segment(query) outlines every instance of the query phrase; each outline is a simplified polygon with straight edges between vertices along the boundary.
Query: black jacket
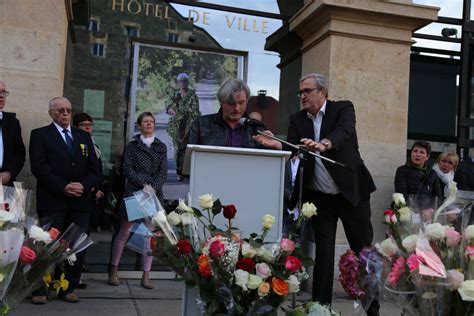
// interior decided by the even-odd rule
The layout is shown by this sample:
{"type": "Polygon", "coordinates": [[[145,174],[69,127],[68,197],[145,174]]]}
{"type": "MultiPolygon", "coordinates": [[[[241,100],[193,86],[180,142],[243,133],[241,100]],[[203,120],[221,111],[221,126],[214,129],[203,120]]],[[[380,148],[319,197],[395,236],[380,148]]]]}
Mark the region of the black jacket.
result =
{"type": "Polygon", "coordinates": [[[20,172],[24,164],[26,152],[22,137],[20,124],[15,113],[3,112],[3,118],[1,122],[4,154],[3,161],[2,170],[11,172],[11,179],[10,183],[12,183],[20,172]]]}
{"type": "Polygon", "coordinates": [[[460,190],[470,191],[474,191],[474,162],[472,162],[471,158],[467,158],[467,159],[460,163],[455,173],[455,177],[454,180],[457,184],[457,188],[460,190]]]}
{"type": "Polygon", "coordinates": [[[402,193],[408,202],[409,195],[417,195],[438,197],[438,205],[443,197],[440,181],[435,171],[431,169],[425,173],[421,170],[413,166],[409,163],[399,167],[396,172],[395,179],[395,191],[398,193],[402,193]]]}
{"type": "MultiPolygon", "coordinates": [[[[190,130],[178,152],[177,159],[177,168],[178,174],[181,174],[184,161],[184,157],[186,152],[186,146],[189,144],[196,144],[214,146],[221,146],[225,147],[226,145],[228,131],[230,128],[222,117],[222,112],[220,109],[218,113],[202,116],[197,119],[192,125],[190,130]]],[[[242,133],[242,148],[257,148],[262,149],[263,147],[252,139],[252,136],[255,128],[247,126],[243,126],[242,133]]]]}
{"type": "MultiPolygon", "coordinates": [[[[355,113],[353,105],[350,101],[329,101],[328,99],[320,131],[320,139],[326,138],[332,142],[333,147],[321,155],[339,162],[345,164],[345,168],[323,160],[324,165],[343,196],[354,206],[358,206],[360,201],[368,200],[372,192],[376,190],[374,182],[359,153],[357,136],[355,126],[355,113]]],[[[290,123],[288,131],[287,141],[294,144],[300,144],[300,139],[305,138],[315,139],[313,122],[308,116],[306,110],[302,110],[290,116],[290,123]]],[[[305,161],[303,182],[305,188],[310,186],[314,178],[314,173],[315,161],[312,155],[305,161]]],[[[295,184],[295,192],[299,191],[298,174],[295,184]]]]}
{"type": "Polygon", "coordinates": [[[30,158],[31,170],[37,181],[37,208],[39,216],[43,217],[51,215],[58,211],[70,211],[90,212],[92,208],[93,197],[91,190],[99,184],[101,180],[101,174],[99,162],[96,156],[91,137],[88,133],[74,127],[71,129],[73,138],[73,154],[70,153],[65,142],[53,123],[47,126],[32,130],[30,138],[30,158]],[[80,182],[84,187],[84,194],[80,197],[70,197],[65,194],[64,189],[69,182],[80,182]]]}

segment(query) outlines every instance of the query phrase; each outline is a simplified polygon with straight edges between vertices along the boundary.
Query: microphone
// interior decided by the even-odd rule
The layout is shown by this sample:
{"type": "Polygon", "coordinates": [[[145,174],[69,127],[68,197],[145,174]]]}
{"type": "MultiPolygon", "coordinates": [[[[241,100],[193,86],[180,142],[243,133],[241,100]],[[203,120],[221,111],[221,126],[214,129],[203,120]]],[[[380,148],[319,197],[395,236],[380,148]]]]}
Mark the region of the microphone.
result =
{"type": "Polygon", "coordinates": [[[255,119],[242,117],[242,118],[239,119],[239,123],[243,126],[260,127],[264,128],[265,130],[267,129],[266,124],[261,121],[255,119]]]}

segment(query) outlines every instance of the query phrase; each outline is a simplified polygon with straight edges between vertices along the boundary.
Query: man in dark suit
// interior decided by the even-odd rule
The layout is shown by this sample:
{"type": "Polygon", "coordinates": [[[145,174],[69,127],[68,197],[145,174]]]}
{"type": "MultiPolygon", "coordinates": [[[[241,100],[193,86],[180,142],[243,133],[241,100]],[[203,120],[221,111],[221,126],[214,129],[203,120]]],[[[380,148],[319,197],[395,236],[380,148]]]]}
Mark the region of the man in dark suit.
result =
{"type": "MultiPolygon", "coordinates": [[[[319,213],[312,218],[312,223],[316,247],[315,264],[313,274],[313,286],[312,299],[323,304],[331,304],[334,274],[335,240],[338,219],[341,219],[351,249],[358,253],[363,247],[372,245],[373,231],[371,223],[370,194],[376,190],[374,182],[359,153],[355,122],[355,113],[353,104],[349,101],[327,101],[328,92],[326,78],[318,74],[308,74],[300,79],[298,95],[303,109],[290,117],[287,141],[294,144],[301,144],[309,150],[336,161],[345,164],[345,168],[310,155],[304,162],[303,187],[303,202],[313,202],[317,207],[319,213]]],[[[368,315],[378,315],[379,305],[375,299],[368,311],[368,315]]],[[[292,205],[297,203],[299,184],[299,173],[295,182],[295,192],[292,205]]],[[[266,142],[260,136],[261,142],[266,142]]]]}
{"type": "Polygon", "coordinates": [[[2,81],[0,81],[0,177],[3,185],[11,185],[23,167],[25,160],[25,147],[22,138],[20,124],[15,113],[2,111],[6,104],[6,98],[9,93],[6,89],[6,84],[2,81]]]}
{"type": "MultiPolygon", "coordinates": [[[[78,225],[84,232],[88,231],[90,212],[93,208],[93,196],[91,192],[100,182],[100,174],[99,165],[91,138],[88,133],[71,126],[71,102],[65,97],[55,97],[49,103],[49,114],[53,120],[52,124],[32,131],[30,141],[30,158],[31,170],[37,180],[37,210],[41,225],[47,219],[53,218],[52,226],[63,232],[71,223],[78,225]]],[[[66,277],[70,283],[68,289],[59,295],[67,302],[76,303],[79,299],[73,291],[79,282],[84,258],[84,251],[76,255],[77,259],[74,265],[65,264],[66,277]]],[[[46,298],[41,295],[34,295],[32,302],[38,304],[45,304],[46,298]]]]}

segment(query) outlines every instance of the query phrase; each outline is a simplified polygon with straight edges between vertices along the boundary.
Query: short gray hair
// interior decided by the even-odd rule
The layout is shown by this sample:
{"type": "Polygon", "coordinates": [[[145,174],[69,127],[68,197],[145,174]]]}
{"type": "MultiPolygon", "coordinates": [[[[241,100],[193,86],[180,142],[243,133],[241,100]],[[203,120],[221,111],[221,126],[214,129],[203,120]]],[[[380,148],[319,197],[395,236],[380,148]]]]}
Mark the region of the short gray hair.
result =
{"type": "Polygon", "coordinates": [[[250,90],[248,86],[244,81],[237,79],[227,79],[222,85],[219,90],[217,94],[218,99],[220,104],[227,103],[235,103],[234,97],[236,93],[243,91],[246,93],[247,102],[250,97],[250,90]]]}
{"type": "Polygon", "coordinates": [[[309,73],[300,78],[299,83],[301,83],[306,80],[308,79],[312,79],[315,81],[316,85],[316,86],[319,90],[323,91],[327,99],[328,93],[328,85],[327,80],[325,76],[317,73],[309,73]]]}
{"type": "Polygon", "coordinates": [[[186,73],[182,73],[178,74],[178,75],[176,79],[177,81],[181,81],[185,80],[190,81],[190,78],[188,74],[186,73]]]}
{"type": "Polygon", "coordinates": [[[65,100],[69,102],[71,104],[70,100],[65,97],[57,96],[59,97],[56,97],[52,98],[49,102],[49,110],[52,110],[54,107],[56,103],[56,101],[61,100],[65,100]]]}

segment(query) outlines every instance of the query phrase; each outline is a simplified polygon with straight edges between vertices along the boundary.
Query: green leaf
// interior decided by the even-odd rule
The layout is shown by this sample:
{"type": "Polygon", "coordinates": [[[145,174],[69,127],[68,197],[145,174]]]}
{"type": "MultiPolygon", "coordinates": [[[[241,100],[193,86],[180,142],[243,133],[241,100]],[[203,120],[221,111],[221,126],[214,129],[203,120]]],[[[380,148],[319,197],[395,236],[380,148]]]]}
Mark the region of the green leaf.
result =
{"type": "Polygon", "coordinates": [[[252,233],[251,232],[250,237],[254,239],[258,237],[258,234],[256,233],[252,233]]]}
{"type": "Polygon", "coordinates": [[[192,207],[193,210],[196,217],[201,217],[203,216],[200,210],[194,207],[192,207]]]}
{"type": "Polygon", "coordinates": [[[220,213],[222,209],[222,205],[219,199],[215,200],[217,201],[214,201],[212,208],[212,212],[214,216],[215,216],[220,213]]]}

